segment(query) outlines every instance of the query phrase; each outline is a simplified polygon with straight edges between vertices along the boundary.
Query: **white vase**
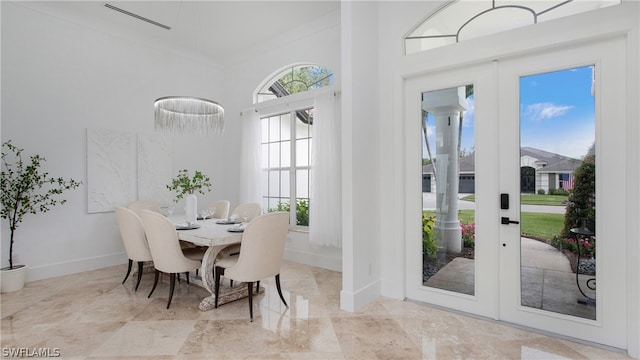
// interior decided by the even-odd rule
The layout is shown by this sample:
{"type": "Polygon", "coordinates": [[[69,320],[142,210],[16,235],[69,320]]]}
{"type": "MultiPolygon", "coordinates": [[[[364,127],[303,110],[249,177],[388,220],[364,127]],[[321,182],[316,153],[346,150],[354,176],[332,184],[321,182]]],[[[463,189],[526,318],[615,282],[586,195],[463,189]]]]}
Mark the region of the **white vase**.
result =
{"type": "Polygon", "coordinates": [[[186,196],[185,215],[185,221],[189,223],[193,223],[197,222],[197,198],[195,194],[190,194],[186,196]]]}
{"type": "Polygon", "coordinates": [[[19,290],[23,288],[26,276],[27,269],[27,265],[18,265],[13,269],[9,270],[8,267],[0,270],[0,293],[6,293],[11,292],[19,290]]]}

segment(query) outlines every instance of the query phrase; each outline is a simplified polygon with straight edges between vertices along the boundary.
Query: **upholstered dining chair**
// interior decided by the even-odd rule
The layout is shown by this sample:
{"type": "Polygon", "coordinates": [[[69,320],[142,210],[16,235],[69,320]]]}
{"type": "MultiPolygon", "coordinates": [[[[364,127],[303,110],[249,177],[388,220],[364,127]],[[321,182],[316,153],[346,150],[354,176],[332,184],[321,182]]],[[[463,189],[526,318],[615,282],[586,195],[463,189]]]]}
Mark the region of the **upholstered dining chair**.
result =
{"type": "Polygon", "coordinates": [[[236,206],[232,212],[231,211],[231,216],[237,216],[239,220],[247,222],[251,221],[255,218],[261,215],[262,211],[261,205],[257,203],[243,203],[236,206]]]}
{"type": "Polygon", "coordinates": [[[122,207],[116,207],[115,212],[118,225],[128,258],[128,267],[127,272],[122,284],[124,284],[130,274],[133,262],[136,261],[138,266],[137,282],[134,290],[137,291],[141,280],[143,267],[144,262],[152,261],[152,257],[149,248],[142,221],[140,217],[132,210],[122,207]]]}
{"type": "Polygon", "coordinates": [[[158,203],[153,201],[145,200],[138,200],[129,204],[127,207],[135,212],[139,215],[140,215],[142,210],[147,210],[156,211],[154,212],[162,213],[162,211],[158,203]]]}
{"type": "MultiPolygon", "coordinates": [[[[261,205],[257,203],[244,203],[238,205],[232,212],[232,217],[237,217],[241,221],[251,222],[255,218],[261,215],[262,211],[261,205]]],[[[235,244],[227,247],[220,251],[218,255],[219,258],[222,258],[239,254],[241,246],[241,244],[235,244]]]]}
{"type": "Polygon", "coordinates": [[[209,209],[215,208],[215,213],[210,215],[214,218],[223,219],[224,219],[228,218],[229,214],[230,206],[230,202],[226,200],[219,200],[209,204],[209,209]]]}
{"type": "Polygon", "coordinates": [[[170,283],[169,296],[167,304],[167,309],[169,309],[175,288],[176,275],[182,273],[186,273],[187,284],[189,284],[189,272],[197,270],[201,265],[200,261],[189,259],[184,255],[179,243],[176,230],[173,223],[160,213],[148,210],[142,210],[141,216],[147,238],[155,269],[155,275],[154,284],[152,289],[148,296],[150,298],[157,285],[160,271],[170,275],[170,283]]]}
{"type": "Polygon", "coordinates": [[[214,275],[215,307],[218,307],[219,292],[221,276],[233,280],[247,283],[250,318],[253,322],[253,283],[257,282],[256,292],[259,292],[259,281],[274,276],[278,293],[284,305],[288,307],[281,290],[280,281],[280,271],[286,239],[288,234],[289,212],[272,212],[257,217],[246,226],[242,238],[242,245],[239,255],[219,259],[214,266],[214,275]]]}

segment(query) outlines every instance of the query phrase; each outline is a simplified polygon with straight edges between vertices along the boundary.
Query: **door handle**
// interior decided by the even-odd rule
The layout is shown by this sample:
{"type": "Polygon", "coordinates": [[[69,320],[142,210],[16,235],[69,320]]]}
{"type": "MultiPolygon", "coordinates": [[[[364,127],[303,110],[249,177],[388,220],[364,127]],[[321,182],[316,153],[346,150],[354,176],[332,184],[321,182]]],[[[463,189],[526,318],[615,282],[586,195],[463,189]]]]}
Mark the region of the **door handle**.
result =
{"type": "Polygon", "coordinates": [[[514,224],[519,224],[519,221],[510,220],[510,218],[508,217],[501,217],[501,224],[505,225],[514,224]]]}

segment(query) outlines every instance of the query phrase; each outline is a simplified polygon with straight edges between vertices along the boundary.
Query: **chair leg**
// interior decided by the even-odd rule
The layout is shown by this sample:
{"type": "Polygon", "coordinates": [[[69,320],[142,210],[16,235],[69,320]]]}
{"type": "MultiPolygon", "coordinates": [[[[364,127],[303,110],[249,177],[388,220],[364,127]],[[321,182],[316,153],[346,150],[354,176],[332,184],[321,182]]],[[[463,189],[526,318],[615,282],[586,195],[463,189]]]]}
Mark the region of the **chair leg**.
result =
{"type": "Polygon", "coordinates": [[[185,272],[186,276],[187,284],[188,286],[190,283],[189,276],[189,272],[185,272]]]}
{"type": "Polygon", "coordinates": [[[156,287],[158,282],[160,272],[157,270],[155,270],[155,274],[154,283],[152,288],[148,296],[148,298],[150,298],[156,287]]]}
{"type": "Polygon", "coordinates": [[[278,273],[275,277],[276,282],[276,286],[280,297],[282,301],[288,309],[288,307],[289,307],[285,300],[281,290],[280,277],[278,273]]]}
{"type": "Polygon", "coordinates": [[[167,305],[166,309],[169,309],[173,295],[175,286],[175,282],[177,274],[175,273],[171,273],[170,276],[170,291],[167,305]]]}
{"type": "Polygon", "coordinates": [[[257,295],[259,292],[260,285],[260,281],[257,281],[256,292],[257,295]]]}
{"type": "Polygon", "coordinates": [[[128,267],[126,275],[122,283],[123,284],[125,283],[131,271],[133,260],[129,259],[128,262],[128,267]]]}
{"type": "Polygon", "coordinates": [[[230,287],[233,287],[233,281],[234,280],[230,279],[230,287]]]}
{"type": "Polygon", "coordinates": [[[220,282],[220,278],[224,273],[224,268],[216,266],[217,267],[214,267],[215,278],[214,285],[215,305],[214,307],[217,308],[218,306],[219,292],[220,282]]]}
{"type": "Polygon", "coordinates": [[[253,322],[253,282],[249,282],[248,284],[247,282],[248,294],[249,307],[250,315],[250,321],[253,322]]]}
{"type": "Polygon", "coordinates": [[[137,280],[134,292],[137,292],[137,290],[141,281],[143,268],[143,262],[139,261],[138,264],[138,269],[137,280]]]}

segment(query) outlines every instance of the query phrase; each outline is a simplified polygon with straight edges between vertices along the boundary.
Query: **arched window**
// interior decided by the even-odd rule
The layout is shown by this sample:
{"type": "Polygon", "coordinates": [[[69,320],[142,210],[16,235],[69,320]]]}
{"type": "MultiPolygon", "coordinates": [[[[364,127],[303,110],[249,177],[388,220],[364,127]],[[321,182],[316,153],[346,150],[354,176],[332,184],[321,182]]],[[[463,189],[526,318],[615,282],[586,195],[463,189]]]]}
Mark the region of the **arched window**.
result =
{"type": "Polygon", "coordinates": [[[622,0],[544,0],[476,0],[472,1],[454,0],[443,7],[428,17],[413,29],[405,39],[405,54],[411,54],[447,45],[482,36],[496,33],[571,15],[614,5],[620,4],[622,0]]]}
{"type": "Polygon", "coordinates": [[[314,65],[308,64],[302,64],[289,67],[277,73],[263,84],[264,85],[257,91],[254,102],[257,103],[272,99],[283,97],[292,94],[328,86],[333,84],[333,74],[331,70],[314,65]]]}

